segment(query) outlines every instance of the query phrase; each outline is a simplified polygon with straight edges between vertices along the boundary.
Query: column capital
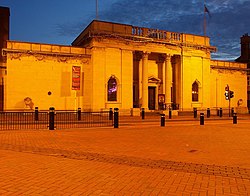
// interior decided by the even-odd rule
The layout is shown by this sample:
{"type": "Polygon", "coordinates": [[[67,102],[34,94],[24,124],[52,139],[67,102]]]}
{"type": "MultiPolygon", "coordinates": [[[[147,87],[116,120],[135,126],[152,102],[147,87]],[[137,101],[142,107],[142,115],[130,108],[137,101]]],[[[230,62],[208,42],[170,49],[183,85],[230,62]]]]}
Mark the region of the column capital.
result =
{"type": "Polygon", "coordinates": [[[142,59],[142,53],[138,51],[134,51],[133,54],[134,52],[134,60],[139,61],[142,59]]]}
{"type": "Polygon", "coordinates": [[[164,55],[165,57],[165,61],[167,61],[171,59],[172,55],[170,54],[166,54],[164,55]]]}
{"type": "Polygon", "coordinates": [[[167,61],[170,60],[173,55],[171,54],[160,54],[159,59],[159,60],[165,62],[163,61],[167,61]]]}
{"type": "Polygon", "coordinates": [[[134,56],[135,60],[138,60],[139,62],[139,60],[144,58],[148,58],[148,55],[152,53],[151,52],[145,51],[134,51],[134,56]]]}
{"type": "Polygon", "coordinates": [[[165,58],[165,54],[159,54],[158,57],[158,61],[163,63],[164,62],[166,57],[165,58]]]}
{"type": "Polygon", "coordinates": [[[148,55],[152,52],[144,51],[142,53],[142,57],[148,57],[148,55]]]}

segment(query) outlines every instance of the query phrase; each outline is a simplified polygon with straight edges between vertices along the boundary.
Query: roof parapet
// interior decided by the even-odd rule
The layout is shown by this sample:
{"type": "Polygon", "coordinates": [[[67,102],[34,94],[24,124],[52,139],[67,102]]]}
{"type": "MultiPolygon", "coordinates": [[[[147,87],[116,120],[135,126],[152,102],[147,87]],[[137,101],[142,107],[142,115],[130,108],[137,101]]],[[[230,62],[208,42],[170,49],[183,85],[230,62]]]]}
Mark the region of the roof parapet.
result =
{"type": "Polygon", "coordinates": [[[210,45],[210,38],[206,36],[202,36],[190,34],[179,33],[175,32],[171,32],[163,30],[148,28],[141,27],[123,24],[101,21],[93,20],[71,44],[78,46],[82,45],[84,41],[90,37],[99,36],[117,36],[132,40],[154,42],[160,42],[165,43],[176,44],[184,46],[200,46],[200,48],[209,48],[210,51],[215,52],[216,48],[210,45]]]}

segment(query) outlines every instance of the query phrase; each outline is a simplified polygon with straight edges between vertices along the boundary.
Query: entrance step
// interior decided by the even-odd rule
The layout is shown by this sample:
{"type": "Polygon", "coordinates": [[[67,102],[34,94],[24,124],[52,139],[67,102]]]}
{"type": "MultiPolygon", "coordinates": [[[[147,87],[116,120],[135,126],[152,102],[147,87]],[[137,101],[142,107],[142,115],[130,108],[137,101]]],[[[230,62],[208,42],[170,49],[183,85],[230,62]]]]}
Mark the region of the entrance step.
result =
{"type": "Polygon", "coordinates": [[[145,114],[145,116],[161,116],[159,115],[163,112],[157,111],[146,111],[145,114]]]}
{"type": "Polygon", "coordinates": [[[193,111],[178,111],[178,116],[193,116],[194,112],[193,114],[193,111]]]}

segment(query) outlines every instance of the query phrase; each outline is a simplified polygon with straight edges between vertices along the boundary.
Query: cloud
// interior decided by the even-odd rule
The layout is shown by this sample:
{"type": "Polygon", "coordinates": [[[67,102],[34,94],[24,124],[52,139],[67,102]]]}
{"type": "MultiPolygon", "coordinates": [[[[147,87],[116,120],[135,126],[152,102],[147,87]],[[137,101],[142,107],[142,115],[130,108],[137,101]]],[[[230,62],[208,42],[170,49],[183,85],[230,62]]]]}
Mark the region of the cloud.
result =
{"type": "Polygon", "coordinates": [[[56,24],[55,27],[58,35],[61,36],[70,36],[68,37],[74,36],[76,37],[83,29],[84,28],[89,24],[85,22],[81,22],[71,23],[73,22],[70,23],[56,24]]]}
{"type": "MultiPolygon", "coordinates": [[[[118,0],[109,7],[99,13],[100,20],[122,23],[151,28],[155,28],[170,31],[203,35],[203,25],[204,9],[203,1],[193,0],[168,0],[164,1],[160,0],[118,0]]],[[[206,5],[210,11],[211,17],[207,17],[207,34],[211,39],[211,44],[217,47],[219,52],[213,55],[214,58],[221,58],[230,59],[237,58],[240,54],[240,36],[248,32],[250,33],[249,19],[250,15],[250,0],[210,0],[206,5]]],[[[86,27],[87,23],[82,21],[69,25],[58,25],[58,31],[61,35],[76,36],[86,27]]],[[[90,22],[91,17],[84,21],[90,22]]]]}
{"type": "Polygon", "coordinates": [[[240,37],[244,34],[250,31],[250,27],[248,24],[248,19],[250,16],[250,1],[238,1],[224,0],[221,4],[217,4],[213,8],[212,3],[218,2],[214,0],[211,4],[213,15],[208,25],[208,33],[211,38],[211,43],[217,46],[219,51],[223,52],[225,57],[227,60],[231,55],[231,58],[237,58],[240,54],[240,37]]]}

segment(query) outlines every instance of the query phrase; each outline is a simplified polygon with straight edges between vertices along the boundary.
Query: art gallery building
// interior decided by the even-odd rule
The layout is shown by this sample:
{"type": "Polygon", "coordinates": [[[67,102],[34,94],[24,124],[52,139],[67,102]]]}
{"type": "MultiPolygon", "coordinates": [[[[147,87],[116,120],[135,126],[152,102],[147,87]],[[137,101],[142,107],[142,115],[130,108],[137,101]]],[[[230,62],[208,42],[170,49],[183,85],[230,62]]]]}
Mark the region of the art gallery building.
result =
{"type": "Polygon", "coordinates": [[[94,111],[107,110],[111,108],[118,108],[122,114],[137,114],[143,108],[148,111],[157,111],[171,108],[178,111],[190,111],[194,108],[203,109],[210,108],[215,110],[219,108],[228,108],[228,102],[225,98],[225,88],[227,84],[234,95],[230,104],[239,112],[247,112],[247,64],[241,63],[212,60],[211,53],[216,51],[216,47],[210,45],[209,37],[134,26],[130,25],[94,20],[88,25],[72,43],[71,46],[51,44],[30,43],[19,41],[5,40],[5,44],[2,48],[2,55],[4,59],[1,66],[1,79],[3,88],[2,109],[7,110],[23,110],[25,106],[24,99],[28,97],[32,100],[32,104],[42,110],[47,109],[52,106],[59,110],[75,110],[80,107],[83,111],[94,111]]]}

